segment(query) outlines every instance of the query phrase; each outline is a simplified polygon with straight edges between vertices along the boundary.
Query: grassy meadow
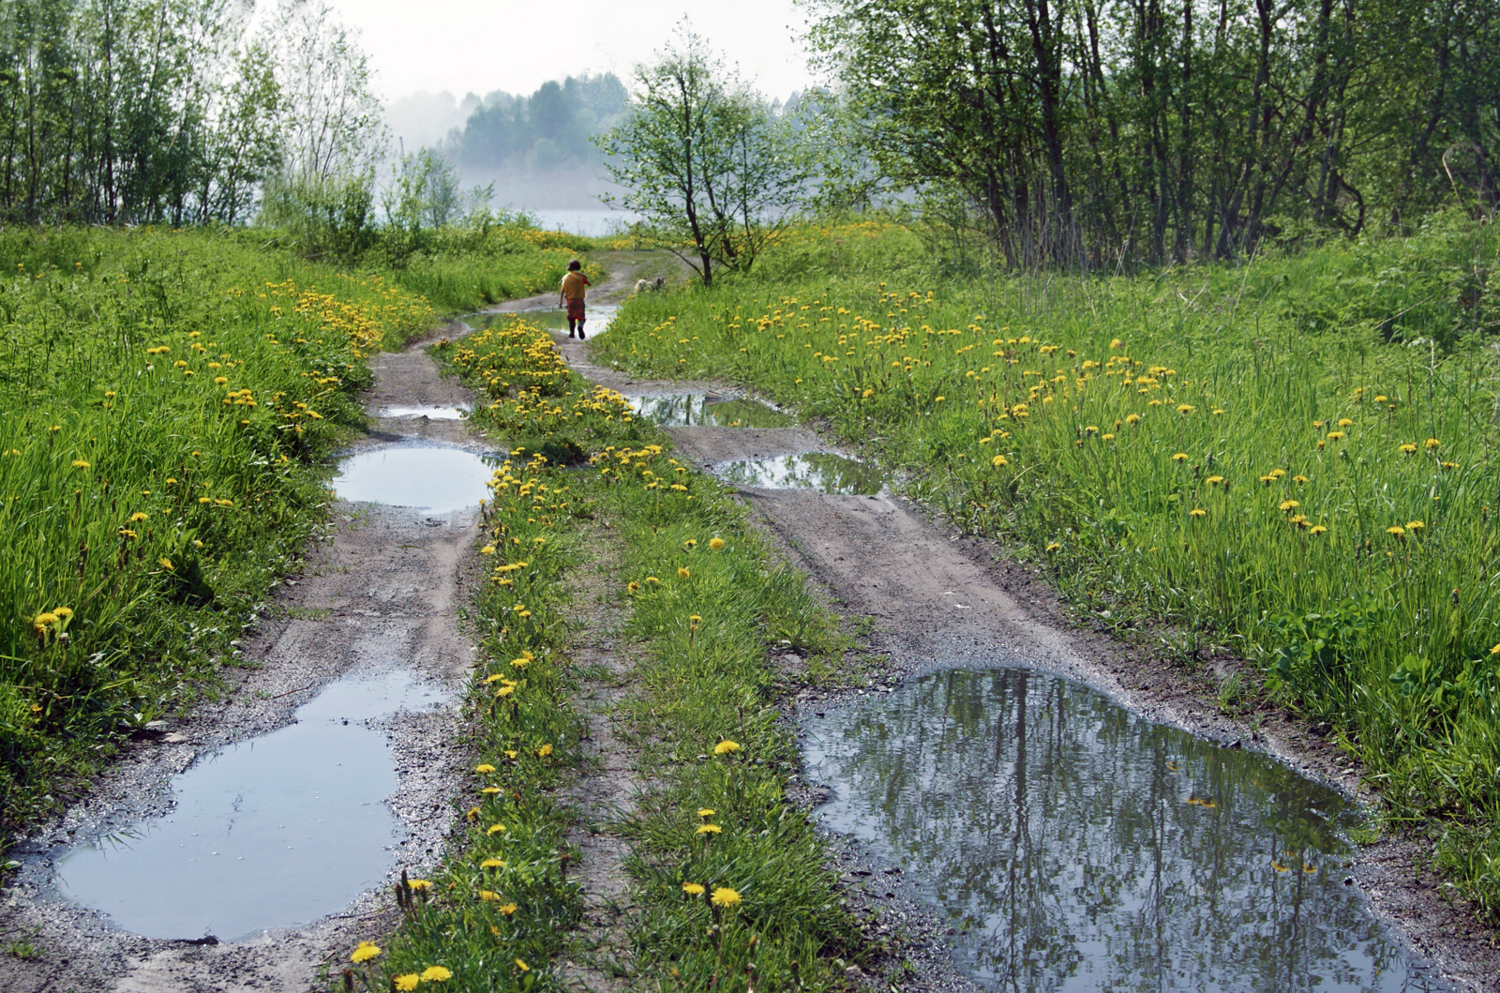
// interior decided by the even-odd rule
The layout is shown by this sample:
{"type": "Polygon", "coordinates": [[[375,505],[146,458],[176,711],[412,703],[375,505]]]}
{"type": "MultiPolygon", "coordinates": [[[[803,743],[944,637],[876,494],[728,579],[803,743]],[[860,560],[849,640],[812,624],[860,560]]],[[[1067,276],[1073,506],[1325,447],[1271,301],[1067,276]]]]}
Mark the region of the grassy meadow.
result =
{"type": "Polygon", "coordinates": [[[556,283],[572,250],[530,230],[490,232],[494,251],[454,263],[447,275],[415,267],[372,274],[309,263],[268,245],[260,231],[10,229],[0,235],[0,732],[0,822],[8,831],[51,806],[110,754],[118,737],[212,690],[215,672],[232,655],[230,642],[256,614],[273,579],[296,564],[303,544],[327,516],[326,459],[365,424],[356,394],[371,381],[366,359],[432,328],[440,311],[468,309],[501,295],[556,283]]]}
{"type": "Polygon", "coordinates": [[[1261,693],[1330,726],[1390,803],[1389,814],[1433,833],[1436,859],[1489,914],[1500,912],[1500,783],[1500,601],[1496,557],[1497,316],[1489,299],[1500,236],[1459,216],[1436,216],[1416,236],[1265,255],[1246,265],[1092,277],[963,274],[951,251],[921,229],[871,221],[803,226],[790,232],[749,278],[632,299],[593,353],[638,375],[711,378],[753,386],[908,474],[907,490],[973,530],[1001,537],[1047,567],[1061,590],[1093,623],[1146,631],[1188,666],[1223,646],[1260,664],[1259,686],[1226,683],[1220,701],[1232,708],[1261,693]]]}

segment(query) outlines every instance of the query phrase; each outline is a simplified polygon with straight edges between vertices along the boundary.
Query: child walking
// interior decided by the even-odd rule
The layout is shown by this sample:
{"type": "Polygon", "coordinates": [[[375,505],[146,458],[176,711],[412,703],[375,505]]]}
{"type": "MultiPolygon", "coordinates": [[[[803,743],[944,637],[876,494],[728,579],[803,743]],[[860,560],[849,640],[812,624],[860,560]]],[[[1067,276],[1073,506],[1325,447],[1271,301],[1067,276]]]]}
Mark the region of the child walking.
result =
{"type": "Polygon", "coordinates": [[[581,262],[575,258],[568,263],[568,271],[562,279],[559,306],[566,306],[570,340],[575,337],[575,324],[577,340],[584,340],[585,304],[585,290],[591,283],[581,271],[581,262]]]}

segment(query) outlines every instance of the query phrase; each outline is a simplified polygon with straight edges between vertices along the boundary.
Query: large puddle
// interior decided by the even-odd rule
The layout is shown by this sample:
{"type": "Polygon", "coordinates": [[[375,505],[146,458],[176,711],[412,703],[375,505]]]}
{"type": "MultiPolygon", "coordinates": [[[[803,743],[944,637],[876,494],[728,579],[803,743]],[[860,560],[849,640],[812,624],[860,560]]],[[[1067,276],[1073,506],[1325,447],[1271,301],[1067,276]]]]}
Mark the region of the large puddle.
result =
{"type": "Polygon", "coordinates": [[[873,495],[879,493],[886,483],[887,476],[879,467],[828,453],[804,453],[767,458],[725,462],[714,465],[711,470],[718,478],[738,486],[772,489],[805,489],[840,495],[873,495]]]}
{"type": "Polygon", "coordinates": [[[349,502],[367,502],[424,510],[433,514],[443,514],[475,507],[489,495],[487,486],[494,468],[478,455],[459,449],[433,446],[395,445],[359,453],[343,461],[332,485],[337,496],[349,502]]]}
{"type": "Polygon", "coordinates": [[[1342,797],[1261,755],[1227,748],[1136,716],[1098,692],[1060,678],[1020,669],[944,672],[912,681],[900,690],[812,721],[805,751],[809,781],[828,783],[836,794],[818,813],[827,826],[863,839],[881,859],[901,868],[919,896],[952,922],[960,965],[977,978],[1017,991],[1179,990],[1268,993],[1287,991],[1411,991],[1444,989],[1383,930],[1345,879],[1342,862],[1349,852],[1343,833],[1357,818],[1342,797]]]}
{"type": "Polygon", "coordinates": [[[106,913],[118,927],[153,939],[241,938],[262,929],[307,923],[341,909],[360,893],[382,883],[403,830],[385,800],[397,787],[397,777],[387,737],[367,723],[402,710],[430,707],[446,699],[438,690],[417,683],[409,672],[400,670],[376,676],[348,677],[332,683],[296,712],[297,724],[201,756],[190,769],[173,779],[174,812],[75,849],[57,863],[57,887],[63,897],[106,913]]]}
{"type": "Polygon", "coordinates": [[[705,426],[761,428],[783,428],[797,425],[796,419],[790,415],[776,410],[761,401],[704,394],[648,394],[626,396],[641,417],[661,426],[705,426]]]}
{"type": "MultiPolygon", "coordinates": [[[[503,324],[515,318],[523,318],[549,330],[567,330],[566,310],[551,306],[498,313],[477,313],[466,315],[461,319],[465,325],[475,331],[483,330],[503,324]]],[[[589,337],[605,332],[618,310],[617,305],[586,305],[585,334],[589,337]]]]}
{"type": "Polygon", "coordinates": [[[377,416],[381,418],[392,419],[459,420],[466,416],[467,410],[458,407],[435,405],[437,406],[394,406],[381,409],[377,416]]]}

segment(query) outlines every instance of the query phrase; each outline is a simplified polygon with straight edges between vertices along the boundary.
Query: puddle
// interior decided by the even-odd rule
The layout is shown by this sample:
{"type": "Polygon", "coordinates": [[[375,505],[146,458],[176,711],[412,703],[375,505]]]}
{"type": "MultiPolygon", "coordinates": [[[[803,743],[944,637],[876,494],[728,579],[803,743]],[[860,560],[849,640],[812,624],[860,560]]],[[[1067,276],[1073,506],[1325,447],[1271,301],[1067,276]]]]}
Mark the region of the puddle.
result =
{"type": "Polygon", "coordinates": [[[433,514],[443,514],[479,506],[481,500],[489,496],[487,485],[494,468],[478,455],[459,449],[431,446],[400,445],[375,449],[349,457],[341,462],[339,475],[333,479],[333,488],[338,497],[347,501],[376,503],[424,510],[433,514]]]}
{"type": "MultiPolygon", "coordinates": [[[[805,752],[809,781],[830,784],[836,795],[817,814],[831,828],[861,838],[951,923],[959,966],[981,980],[1018,991],[1194,990],[1199,991],[1418,991],[1446,989],[1400,947],[1365,908],[1356,889],[1343,884],[1344,830],[1358,821],[1341,796],[1258,754],[1223,748],[1182,731],[1153,724],[1087,687],[1028,670],[944,671],[811,723],[805,752]]],[[[888,877],[876,875],[866,882],[884,894],[888,877]]]]}
{"type": "Polygon", "coordinates": [[[661,426],[701,426],[767,428],[792,427],[797,423],[794,417],[776,410],[760,401],[704,394],[649,394],[626,396],[641,417],[661,426]]]}
{"type": "Polygon", "coordinates": [[[382,409],[378,412],[377,417],[385,419],[418,419],[425,418],[433,420],[459,420],[466,416],[467,411],[461,408],[440,406],[420,407],[394,406],[382,409]]]}
{"type": "Polygon", "coordinates": [[[725,481],[739,486],[775,489],[809,489],[837,495],[872,495],[880,492],[887,479],[886,474],[877,467],[829,453],[805,453],[761,459],[725,462],[712,466],[712,472],[725,481]]]}
{"type": "MultiPolygon", "coordinates": [[[[549,330],[567,330],[566,310],[554,307],[543,307],[500,313],[478,313],[466,315],[462,318],[462,324],[474,331],[485,330],[505,323],[517,317],[522,317],[549,330]]],[[[615,305],[586,305],[585,333],[589,338],[606,331],[619,307],[615,305]]]]}
{"type": "Polygon", "coordinates": [[[403,830],[385,800],[398,786],[394,760],[384,734],[361,723],[406,709],[421,709],[444,701],[443,693],[416,682],[408,671],[396,671],[376,676],[344,677],[297,710],[297,724],[204,755],[172,781],[174,812],[72,850],[56,864],[56,886],[61,896],[107,914],[117,927],[151,938],[188,939],[211,934],[224,939],[240,938],[262,929],[308,923],[343,908],[360,893],[383,882],[403,830]]]}

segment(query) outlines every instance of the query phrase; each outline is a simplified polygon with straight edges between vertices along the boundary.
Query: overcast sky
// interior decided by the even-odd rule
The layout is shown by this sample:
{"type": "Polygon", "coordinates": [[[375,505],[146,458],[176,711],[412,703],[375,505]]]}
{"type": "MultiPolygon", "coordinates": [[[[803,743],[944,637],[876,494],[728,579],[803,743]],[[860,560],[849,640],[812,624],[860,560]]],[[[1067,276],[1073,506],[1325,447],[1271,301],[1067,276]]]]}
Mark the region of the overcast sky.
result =
{"type": "Polygon", "coordinates": [[[806,20],[792,0],[759,0],[733,3],[716,0],[691,6],[679,0],[525,0],[330,0],[346,23],[360,28],[361,43],[378,73],[378,89],[387,102],[421,91],[436,93],[447,90],[460,100],[470,91],[481,96],[496,89],[528,94],[546,80],[611,70],[626,80],[634,64],[647,59],[668,40],[681,17],[689,14],[693,29],[712,43],[768,96],[784,98],[811,80],[798,39],[806,20]]]}

